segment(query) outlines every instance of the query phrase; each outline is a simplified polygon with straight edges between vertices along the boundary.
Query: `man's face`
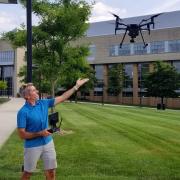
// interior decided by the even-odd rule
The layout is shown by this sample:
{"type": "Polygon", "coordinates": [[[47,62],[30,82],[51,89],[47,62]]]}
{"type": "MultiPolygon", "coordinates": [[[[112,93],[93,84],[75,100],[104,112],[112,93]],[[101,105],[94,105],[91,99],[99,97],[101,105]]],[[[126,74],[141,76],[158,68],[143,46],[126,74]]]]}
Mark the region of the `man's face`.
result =
{"type": "Polygon", "coordinates": [[[39,91],[34,87],[36,86],[31,86],[29,87],[28,100],[37,100],[39,97],[38,93],[39,91]]]}

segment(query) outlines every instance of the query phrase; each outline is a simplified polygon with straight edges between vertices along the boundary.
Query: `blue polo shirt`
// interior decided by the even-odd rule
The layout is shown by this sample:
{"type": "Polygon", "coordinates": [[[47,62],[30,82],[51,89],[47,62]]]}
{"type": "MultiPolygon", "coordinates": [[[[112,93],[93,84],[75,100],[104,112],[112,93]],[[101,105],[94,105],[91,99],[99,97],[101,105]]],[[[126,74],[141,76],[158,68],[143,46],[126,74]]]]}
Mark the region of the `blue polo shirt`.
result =
{"type": "MultiPolygon", "coordinates": [[[[17,117],[17,127],[20,128],[25,128],[26,131],[32,133],[41,131],[48,128],[48,108],[53,107],[55,99],[44,99],[42,100],[37,100],[35,105],[34,106],[30,105],[27,101],[24,105],[18,112],[17,117]]],[[[38,137],[31,139],[26,139],[24,143],[24,147],[27,148],[36,147],[47,144],[48,143],[52,140],[52,136],[50,134],[49,136],[43,137],[38,137]]]]}

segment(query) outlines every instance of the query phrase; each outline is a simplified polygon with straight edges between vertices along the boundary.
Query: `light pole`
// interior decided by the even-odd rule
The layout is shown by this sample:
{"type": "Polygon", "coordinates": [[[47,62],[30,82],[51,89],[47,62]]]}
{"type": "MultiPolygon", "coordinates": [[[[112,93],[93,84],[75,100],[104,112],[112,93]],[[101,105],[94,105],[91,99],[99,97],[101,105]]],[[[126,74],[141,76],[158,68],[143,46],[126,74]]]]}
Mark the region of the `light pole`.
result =
{"type": "Polygon", "coordinates": [[[27,82],[32,82],[32,0],[28,0],[27,3],[27,8],[26,6],[27,10],[27,82]]]}

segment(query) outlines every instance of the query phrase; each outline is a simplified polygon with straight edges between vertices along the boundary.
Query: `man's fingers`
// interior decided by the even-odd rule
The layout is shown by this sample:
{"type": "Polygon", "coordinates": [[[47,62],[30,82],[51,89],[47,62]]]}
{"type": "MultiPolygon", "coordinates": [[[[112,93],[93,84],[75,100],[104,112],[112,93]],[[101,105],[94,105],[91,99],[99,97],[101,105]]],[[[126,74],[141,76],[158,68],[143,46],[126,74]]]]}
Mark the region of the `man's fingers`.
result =
{"type": "Polygon", "coordinates": [[[86,82],[90,80],[87,78],[83,80],[86,82]]]}
{"type": "Polygon", "coordinates": [[[88,81],[89,81],[89,78],[85,78],[83,79],[79,78],[76,83],[77,83],[77,85],[81,86],[82,85],[88,81]]]}

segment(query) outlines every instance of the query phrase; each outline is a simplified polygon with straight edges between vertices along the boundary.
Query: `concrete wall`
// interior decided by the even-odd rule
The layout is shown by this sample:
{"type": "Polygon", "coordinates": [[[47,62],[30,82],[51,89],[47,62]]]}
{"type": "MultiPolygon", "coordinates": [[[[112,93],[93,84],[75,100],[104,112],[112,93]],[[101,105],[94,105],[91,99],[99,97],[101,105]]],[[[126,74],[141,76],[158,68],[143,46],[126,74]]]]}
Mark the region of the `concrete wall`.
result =
{"type": "Polygon", "coordinates": [[[18,91],[19,93],[19,89],[21,86],[22,85],[20,81],[21,79],[22,78],[18,77],[18,73],[19,73],[21,67],[25,65],[25,48],[17,48],[15,51],[15,59],[14,74],[14,95],[16,98],[18,91]]]}
{"type": "Polygon", "coordinates": [[[24,59],[25,57],[25,48],[16,48],[12,46],[10,42],[2,40],[0,40],[0,51],[14,51],[15,53],[14,66],[13,64],[14,69],[13,82],[13,96],[16,97],[20,87],[21,86],[20,79],[18,76],[18,74],[21,66],[22,67],[25,63],[24,59]]]}

